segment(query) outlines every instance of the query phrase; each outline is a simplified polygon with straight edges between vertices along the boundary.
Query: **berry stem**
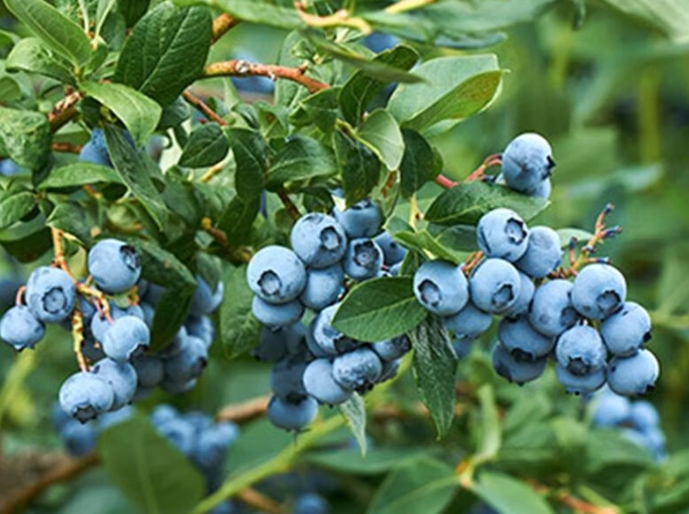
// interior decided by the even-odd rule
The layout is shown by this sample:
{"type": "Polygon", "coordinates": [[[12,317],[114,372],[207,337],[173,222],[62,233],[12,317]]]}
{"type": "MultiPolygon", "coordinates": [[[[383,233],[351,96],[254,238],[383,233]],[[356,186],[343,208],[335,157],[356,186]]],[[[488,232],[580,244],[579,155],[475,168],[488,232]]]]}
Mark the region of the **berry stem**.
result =
{"type": "Polygon", "coordinates": [[[346,27],[358,30],[364,34],[370,34],[373,30],[370,24],[362,18],[351,16],[347,10],[341,9],[330,15],[324,16],[319,16],[306,12],[306,7],[302,1],[295,1],[294,5],[297,10],[300,17],[304,23],[312,27],[323,28],[329,28],[346,27]]]}
{"type": "Polygon", "coordinates": [[[85,357],[82,352],[82,346],[84,341],[83,330],[83,317],[80,309],[77,303],[74,309],[72,316],[72,326],[73,346],[73,350],[80,369],[83,373],[89,371],[89,366],[85,357]]]}
{"type": "Polygon", "coordinates": [[[184,100],[195,108],[210,120],[217,122],[220,126],[227,126],[227,122],[214,111],[203,101],[188,90],[185,90],[182,94],[184,100]]]}
{"type": "Polygon", "coordinates": [[[478,265],[483,257],[483,252],[477,251],[472,253],[467,257],[462,265],[462,270],[466,276],[470,275],[472,270],[478,265]]]}
{"type": "Polygon", "coordinates": [[[60,142],[52,143],[51,148],[52,150],[57,152],[72,153],[76,154],[80,153],[82,149],[82,145],[60,142]]]}
{"type": "Polygon", "coordinates": [[[459,184],[459,182],[456,182],[441,174],[439,174],[434,179],[436,183],[445,189],[450,189],[455,186],[459,184]]]}
{"type": "Polygon", "coordinates": [[[289,511],[270,498],[252,488],[248,488],[238,493],[237,498],[239,500],[247,505],[267,514],[288,514],[289,511]]]}
{"type": "Polygon", "coordinates": [[[23,304],[23,296],[26,290],[26,285],[23,285],[18,288],[15,299],[15,304],[18,306],[23,304]]]}

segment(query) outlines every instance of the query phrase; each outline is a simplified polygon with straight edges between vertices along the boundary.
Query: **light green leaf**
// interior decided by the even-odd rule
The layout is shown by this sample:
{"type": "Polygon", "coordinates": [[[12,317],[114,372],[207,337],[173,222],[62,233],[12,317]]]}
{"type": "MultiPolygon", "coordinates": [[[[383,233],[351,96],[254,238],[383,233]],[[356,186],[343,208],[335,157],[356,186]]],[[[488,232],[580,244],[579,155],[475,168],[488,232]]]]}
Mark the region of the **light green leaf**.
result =
{"type": "Polygon", "coordinates": [[[609,6],[658,29],[677,42],[689,42],[689,6],[685,0],[602,0],[609,6]]]}
{"type": "Polygon", "coordinates": [[[366,425],[366,412],[363,398],[359,394],[354,393],[351,398],[339,406],[339,410],[346,419],[349,427],[353,434],[359,448],[362,457],[365,457],[367,452],[366,425]]]}
{"type": "Polygon", "coordinates": [[[458,251],[433,237],[428,231],[423,230],[418,232],[408,231],[402,231],[394,233],[393,237],[404,246],[408,248],[414,248],[421,251],[427,251],[434,255],[435,257],[459,264],[465,259],[466,255],[465,250],[458,251]]]}
{"type": "Polygon", "coordinates": [[[182,155],[179,161],[179,166],[197,168],[202,167],[211,166],[221,161],[227,156],[230,146],[227,137],[219,124],[214,122],[210,122],[194,129],[191,133],[184,147],[182,155]]]}
{"type": "Polygon", "coordinates": [[[353,448],[340,449],[332,451],[324,451],[314,452],[306,455],[307,461],[321,467],[338,472],[357,475],[375,475],[384,473],[406,461],[416,459],[423,455],[422,451],[412,448],[396,448],[372,446],[363,457],[361,452],[353,448]]]}
{"type": "Polygon", "coordinates": [[[588,231],[576,228],[563,228],[556,231],[560,239],[560,245],[563,249],[568,246],[571,239],[575,238],[579,244],[583,244],[587,242],[593,235],[593,234],[588,231]]]}
{"type": "Polygon", "coordinates": [[[545,500],[530,487],[521,481],[504,474],[484,471],[480,475],[478,479],[472,483],[471,490],[486,503],[495,509],[501,514],[554,514],[554,512],[545,500]]]}
{"type": "Polygon", "coordinates": [[[55,55],[41,39],[37,38],[26,38],[19,41],[12,49],[7,57],[5,65],[8,71],[23,71],[31,73],[36,73],[50,77],[64,83],[71,84],[75,83],[70,64],[60,55],[55,55]]]}
{"type": "Polygon", "coordinates": [[[22,190],[17,191],[0,191],[0,229],[4,229],[12,225],[34,209],[36,205],[36,200],[30,191],[22,190]]]}
{"type": "Polygon", "coordinates": [[[0,107],[0,155],[8,156],[18,164],[31,169],[39,169],[47,163],[50,151],[51,133],[50,126],[46,116],[34,111],[19,110],[0,107]]]}
{"type": "Polygon", "coordinates": [[[390,170],[397,170],[401,163],[404,154],[405,144],[399,125],[391,114],[387,110],[379,109],[369,115],[363,123],[357,128],[356,133],[357,139],[374,152],[385,166],[390,170]]]}
{"type": "Polygon", "coordinates": [[[38,185],[38,189],[59,189],[98,183],[112,183],[121,184],[123,183],[120,177],[112,168],[88,162],[76,162],[66,165],[60,166],[51,170],[50,174],[38,185]]]}
{"type": "Polygon", "coordinates": [[[173,0],[176,4],[181,6],[203,4],[222,10],[230,14],[237,19],[252,23],[277,27],[289,30],[295,29],[302,25],[301,19],[299,17],[296,10],[291,4],[288,6],[276,4],[274,1],[254,0],[173,0]]]}

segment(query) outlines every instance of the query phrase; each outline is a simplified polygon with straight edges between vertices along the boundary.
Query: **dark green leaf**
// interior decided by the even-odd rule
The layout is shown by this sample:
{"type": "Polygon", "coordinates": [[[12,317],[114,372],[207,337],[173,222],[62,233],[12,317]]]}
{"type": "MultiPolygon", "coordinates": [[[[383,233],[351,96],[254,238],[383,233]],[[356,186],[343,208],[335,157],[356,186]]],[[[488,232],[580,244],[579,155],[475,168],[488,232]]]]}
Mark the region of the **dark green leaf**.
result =
{"type": "Polygon", "coordinates": [[[196,192],[192,183],[179,177],[168,175],[166,179],[166,186],[163,192],[163,197],[168,209],[176,214],[191,228],[196,228],[200,225],[203,214],[203,207],[195,193],[196,192]]]}
{"type": "MultiPolygon", "coordinates": [[[[366,74],[361,70],[357,70],[344,84],[339,95],[339,99],[344,117],[350,123],[357,124],[370,103],[385,86],[386,82],[378,80],[366,74]]],[[[379,62],[407,71],[418,61],[418,53],[410,47],[399,45],[378,55],[372,61],[379,62]]]]}
{"type": "Polygon", "coordinates": [[[16,191],[0,191],[0,229],[5,229],[18,221],[36,207],[36,201],[33,194],[30,191],[22,190],[16,191]]]}
{"type": "Polygon", "coordinates": [[[413,372],[422,400],[428,408],[435,425],[438,437],[445,435],[451,426],[454,417],[455,393],[456,356],[449,342],[447,332],[438,318],[429,316],[414,330],[409,333],[414,351],[413,366],[413,372]]]}
{"type": "Polygon", "coordinates": [[[191,110],[188,104],[179,96],[174,102],[163,108],[160,120],[156,131],[164,131],[178,125],[191,117],[191,110]]]}
{"type": "Polygon", "coordinates": [[[0,242],[6,251],[20,262],[33,262],[47,251],[52,246],[51,231],[45,224],[45,219],[41,216],[37,216],[30,221],[17,224],[8,229],[0,230],[0,242]]]}
{"type": "Polygon", "coordinates": [[[335,126],[339,111],[338,98],[339,88],[335,87],[320,91],[301,100],[290,115],[289,119],[295,125],[300,127],[303,126],[314,125],[325,134],[331,134],[335,126]]]}
{"type": "Polygon", "coordinates": [[[56,189],[67,188],[98,183],[112,183],[121,184],[123,183],[120,177],[112,168],[88,162],[81,162],[81,161],[54,168],[47,177],[38,185],[38,189],[56,189]]]}
{"type": "Polygon", "coordinates": [[[229,242],[234,246],[247,242],[248,237],[251,232],[253,223],[259,212],[261,200],[257,196],[245,198],[236,195],[230,202],[217,223],[216,228],[224,232],[229,242]]]}
{"type": "Polygon", "coordinates": [[[230,267],[223,277],[225,295],[219,310],[219,321],[220,337],[226,355],[230,358],[236,357],[246,352],[257,345],[259,341],[261,326],[251,313],[253,294],[246,283],[246,266],[230,267]]]}
{"type": "Polygon", "coordinates": [[[192,131],[184,147],[179,162],[180,166],[196,168],[202,167],[211,166],[219,162],[226,157],[230,147],[226,136],[221,127],[218,123],[212,122],[196,128],[192,131]]]}
{"type": "Polygon", "coordinates": [[[147,11],[151,0],[117,0],[117,6],[118,10],[124,17],[127,27],[133,26],[147,11]]]}
{"type": "Polygon", "coordinates": [[[177,5],[184,5],[205,4],[229,13],[234,17],[241,20],[262,25],[267,25],[281,28],[289,30],[295,29],[301,25],[301,21],[296,10],[291,4],[285,5],[276,5],[274,1],[256,0],[174,0],[177,5]]]}
{"type": "Polygon", "coordinates": [[[412,128],[420,131],[426,129],[443,120],[459,120],[464,119],[486,108],[494,98],[501,82],[503,73],[498,66],[497,58],[492,55],[441,57],[427,61],[415,68],[414,72],[426,81],[419,84],[403,84],[397,87],[388,104],[390,111],[398,120],[404,128],[412,128]]]}
{"type": "Polygon", "coordinates": [[[398,232],[393,234],[394,238],[408,248],[413,248],[422,251],[426,250],[438,258],[459,264],[465,259],[466,254],[449,247],[435,239],[428,231],[424,230],[419,232],[405,231],[398,232]]]}
{"type": "Polygon", "coordinates": [[[444,192],[438,196],[428,209],[425,216],[426,221],[443,225],[468,224],[476,224],[482,215],[493,209],[500,207],[508,208],[517,212],[527,221],[531,219],[548,205],[548,200],[525,195],[502,186],[476,181],[466,183],[462,183],[444,192]]]}
{"type": "Polygon", "coordinates": [[[381,162],[386,166],[388,170],[397,170],[401,163],[404,154],[405,146],[405,141],[402,136],[399,125],[390,113],[383,109],[378,109],[369,115],[363,123],[356,129],[356,138],[376,154],[381,162]]]}
{"type": "MultiPolygon", "coordinates": [[[[476,230],[474,226],[466,225],[455,225],[448,227],[444,227],[433,237],[437,243],[445,248],[454,252],[472,252],[478,250],[476,234],[476,230]]],[[[431,224],[429,231],[434,228],[431,224]]]]}
{"type": "Polygon", "coordinates": [[[360,451],[361,456],[365,458],[367,451],[366,424],[366,412],[363,398],[359,394],[354,393],[351,398],[339,406],[339,410],[346,419],[349,427],[356,441],[360,451]]]}
{"type": "Polygon", "coordinates": [[[416,327],[426,316],[426,312],[413,294],[412,279],[408,277],[384,277],[365,281],[355,286],[345,298],[337,311],[332,323],[337,330],[351,337],[362,341],[373,342],[386,340],[400,335],[416,327]]]}
{"type": "Polygon", "coordinates": [[[57,204],[46,221],[48,226],[61,230],[75,237],[85,245],[90,245],[92,241],[91,229],[96,226],[96,222],[90,212],[77,204],[69,202],[66,202],[57,204]]]}
{"type": "Polygon", "coordinates": [[[40,38],[26,38],[19,41],[12,49],[7,57],[5,65],[8,71],[22,71],[44,75],[55,79],[61,82],[69,84],[74,84],[74,80],[71,67],[68,61],[52,52],[40,38]]]}
{"type": "Polygon", "coordinates": [[[145,95],[127,86],[114,83],[83,82],[79,86],[87,95],[93,97],[110,110],[122,121],[129,131],[137,147],[144,144],[155,130],[158,124],[162,110],[156,102],[145,95]]]}
{"type": "Polygon", "coordinates": [[[345,196],[347,205],[351,205],[365,198],[379,181],[380,177],[380,162],[373,152],[349,136],[337,130],[333,135],[333,142],[337,163],[341,171],[345,196]]]}
{"type": "Polygon", "coordinates": [[[440,514],[451,501],[458,489],[458,480],[453,468],[439,460],[428,456],[424,456],[404,463],[392,471],[377,491],[368,508],[367,514],[397,514],[401,512],[408,514],[440,514]]]}
{"type": "Polygon", "coordinates": [[[442,163],[428,141],[417,132],[409,129],[405,129],[401,131],[404,139],[404,155],[399,169],[401,177],[401,191],[403,196],[408,198],[421,188],[425,183],[434,179],[440,172],[442,167],[442,163]]]}
{"type": "Polygon", "coordinates": [[[335,160],[331,150],[317,140],[301,136],[295,136],[289,140],[287,144],[280,149],[272,160],[267,177],[267,189],[272,190],[277,190],[283,187],[287,182],[307,179],[317,176],[324,176],[334,174],[336,170],[335,160]]]}
{"type": "Polygon", "coordinates": [[[0,107],[0,155],[8,156],[18,164],[31,169],[37,169],[42,167],[47,163],[50,153],[51,131],[47,118],[42,114],[32,111],[18,110],[0,107]]]}
{"type": "Polygon", "coordinates": [[[530,487],[519,480],[503,474],[483,471],[477,481],[473,482],[471,490],[486,503],[495,509],[501,514],[554,514],[554,512],[543,498],[530,487]]]}
{"type": "Polygon", "coordinates": [[[113,80],[130,86],[165,105],[172,103],[188,85],[200,76],[206,61],[212,37],[212,16],[206,7],[175,8],[170,2],[165,2],[148,12],[135,26],[120,55],[113,80]]]}
{"type": "Polygon", "coordinates": [[[368,450],[366,455],[362,456],[360,452],[353,448],[349,448],[326,452],[315,452],[306,456],[307,461],[321,467],[338,472],[359,475],[373,475],[382,474],[397,466],[402,462],[419,458],[422,452],[409,448],[391,448],[374,446],[368,450]]]}
{"type": "Polygon", "coordinates": [[[141,155],[132,146],[121,129],[107,124],[104,131],[106,139],[109,155],[112,162],[123,183],[128,186],[134,195],[160,228],[164,228],[167,221],[168,212],[161,195],[155,187],[147,164],[141,155]]]}
{"type": "MultiPolygon", "coordinates": [[[[301,99],[305,98],[310,95],[307,90],[294,82],[286,80],[278,80],[275,86],[275,104],[292,109],[295,104],[301,99]]],[[[302,62],[294,50],[302,45],[304,41],[299,32],[295,31],[288,34],[285,38],[280,49],[278,64],[289,67],[299,66],[302,62]]]]}
{"type": "Polygon", "coordinates": [[[111,479],[131,501],[146,513],[157,514],[187,514],[205,494],[204,480],[188,459],[156,432],[147,419],[136,414],[133,418],[110,427],[98,435],[98,448],[103,464],[111,479]]]}
{"type": "Polygon", "coordinates": [[[269,148],[264,138],[257,132],[251,130],[239,128],[229,129],[227,135],[234,157],[236,166],[235,179],[235,184],[238,195],[246,199],[259,196],[264,188],[265,174],[268,168],[269,148]]]}
{"type": "Polygon", "coordinates": [[[52,6],[43,0],[5,0],[8,9],[38,37],[48,46],[61,55],[76,66],[81,66],[90,60],[92,53],[89,38],[80,27],[52,6]]]}

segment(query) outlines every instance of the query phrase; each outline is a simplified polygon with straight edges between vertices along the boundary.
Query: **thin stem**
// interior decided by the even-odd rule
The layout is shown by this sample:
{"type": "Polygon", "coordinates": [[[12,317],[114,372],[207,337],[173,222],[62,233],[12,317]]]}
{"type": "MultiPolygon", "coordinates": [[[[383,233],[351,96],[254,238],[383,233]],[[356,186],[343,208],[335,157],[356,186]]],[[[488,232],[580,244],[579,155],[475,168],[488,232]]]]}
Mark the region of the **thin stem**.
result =
{"type": "Polygon", "coordinates": [[[300,219],[301,215],[297,207],[289,197],[287,193],[283,190],[277,192],[279,197],[291,218],[296,221],[300,219]]]}
{"type": "Polygon", "coordinates": [[[262,512],[269,514],[288,514],[289,511],[273,500],[265,495],[262,494],[252,488],[248,488],[238,493],[237,498],[242,502],[262,512]]]}
{"type": "Polygon", "coordinates": [[[263,76],[275,80],[279,78],[289,80],[297,83],[306,87],[309,92],[312,93],[331,87],[327,84],[305,75],[306,69],[304,66],[293,68],[269,64],[252,63],[244,60],[229,60],[221,62],[213,63],[206,66],[202,78],[209,78],[229,76],[232,77],[242,77],[263,76]]]}
{"type": "Polygon", "coordinates": [[[445,189],[450,189],[455,186],[459,184],[459,182],[454,181],[448,178],[441,174],[437,176],[436,176],[434,180],[439,185],[445,189]]]}
{"type": "Polygon", "coordinates": [[[182,94],[185,101],[186,101],[198,110],[208,118],[216,122],[222,126],[226,126],[227,122],[210,108],[210,107],[188,90],[185,90],[182,94]]]}
{"type": "Polygon", "coordinates": [[[55,105],[48,115],[48,121],[53,133],[57,132],[61,127],[65,125],[77,116],[78,112],[76,108],[76,105],[81,98],[81,94],[79,92],[75,92],[68,95],[55,105]]]}
{"type": "Polygon", "coordinates": [[[208,183],[217,175],[222,171],[224,167],[224,163],[219,163],[208,169],[198,180],[203,183],[208,183]]]}
{"type": "Polygon", "coordinates": [[[562,504],[573,509],[574,511],[586,514],[619,514],[619,510],[617,508],[605,506],[599,506],[585,501],[572,495],[568,492],[563,490],[558,491],[554,491],[542,484],[535,482],[532,485],[533,489],[537,492],[544,495],[551,495],[562,504]]]}
{"type": "Polygon", "coordinates": [[[213,22],[212,29],[212,45],[216,42],[225,34],[230,30],[236,26],[241,21],[234,18],[228,13],[223,13],[216,18],[213,22]]]}
{"type": "Polygon", "coordinates": [[[391,14],[397,14],[421,8],[429,5],[435,2],[437,0],[401,0],[385,8],[385,12],[391,14]]]}
{"type": "Polygon", "coordinates": [[[217,413],[216,418],[219,421],[250,421],[263,415],[266,411],[270,396],[262,396],[237,404],[229,405],[217,413]]]}
{"type": "Polygon", "coordinates": [[[51,148],[52,150],[57,152],[72,153],[76,154],[80,153],[83,147],[81,145],[66,143],[52,143],[51,148]]]}
{"type": "Polygon", "coordinates": [[[346,27],[358,30],[364,34],[370,34],[373,30],[370,24],[362,18],[351,16],[347,10],[341,9],[330,15],[324,16],[313,15],[307,12],[304,3],[295,0],[294,4],[302,21],[311,27],[324,28],[346,27]]]}

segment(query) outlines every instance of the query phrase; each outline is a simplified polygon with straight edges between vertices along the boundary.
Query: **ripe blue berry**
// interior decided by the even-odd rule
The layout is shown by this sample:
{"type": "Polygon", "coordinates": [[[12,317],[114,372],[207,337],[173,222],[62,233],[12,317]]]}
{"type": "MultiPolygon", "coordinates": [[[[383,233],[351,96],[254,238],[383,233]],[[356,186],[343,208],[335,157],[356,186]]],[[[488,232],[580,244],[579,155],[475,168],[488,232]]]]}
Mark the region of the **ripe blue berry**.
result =
{"type": "Polygon", "coordinates": [[[552,185],[550,177],[542,182],[528,193],[529,195],[534,197],[547,199],[550,197],[552,190],[552,185]]]}
{"type": "Polygon", "coordinates": [[[150,332],[146,324],[139,318],[132,316],[125,316],[116,320],[110,326],[106,332],[102,342],[103,350],[107,356],[116,361],[121,362],[126,362],[130,360],[138,354],[143,352],[150,345],[150,332]]]}
{"type": "Polygon", "coordinates": [[[139,385],[145,388],[151,388],[156,386],[164,379],[164,366],[162,360],[156,356],[138,355],[132,361],[132,365],[136,371],[139,385]]]}
{"type": "Polygon", "coordinates": [[[601,324],[600,331],[607,348],[614,355],[623,357],[632,355],[639,349],[651,338],[651,320],[647,311],[636,302],[625,302],[622,309],[606,318],[601,324]]]}
{"type": "Polygon", "coordinates": [[[110,383],[98,375],[86,372],[79,372],[70,376],[62,385],[59,392],[59,401],[63,410],[83,423],[91,419],[95,419],[98,415],[110,410],[115,400],[114,392],[110,383]]]}
{"type": "Polygon", "coordinates": [[[352,392],[343,388],[333,377],[333,366],[331,362],[328,358],[319,358],[310,362],[303,373],[303,382],[306,393],[314,397],[319,403],[331,405],[335,405],[340,404],[346,401],[352,396],[352,392]]]}
{"type": "Polygon", "coordinates": [[[635,427],[642,431],[647,431],[659,426],[660,422],[660,417],[658,411],[652,403],[644,400],[640,400],[632,403],[631,406],[630,421],[635,427]]]}
{"type": "Polygon", "coordinates": [[[180,351],[173,356],[164,360],[165,379],[180,384],[187,384],[191,381],[196,379],[200,376],[208,361],[208,350],[204,342],[195,336],[187,336],[182,338],[180,351]]]}
{"type": "Polygon", "coordinates": [[[64,444],[69,455],[76,457],[80,457],[92,452],[96,446],[96,442],[97,434],[96,430],[92,424],[81,423],[71,418],[62,428],[59,432],[60,437],[64,444]]]}
{"type": "Polygon", "coordinates": [[[292,511],[292,514],[329,514],[330,511],[328,503],[323,497],[315,493],[307,493],[301,495],[296,498],[292,511]]]}
{"type": "Polygon", "coordinates": [[[108,358],[106,358],[99,361],[92,367],[91,372],[107,381],[111,385],[114,394],[114,398],[111,410],[116,411],[131,402],[137,387],[137,374],[134,367],[128,363],[117,362],[108,358]]]}
{"type": "Polygon", "coordinates": [[[112,163],[109,156],[105,142],[103,131],[100,129],[93,129],[91,138],[83,147],[79,154],[79,161],[88,162],[104,166],[112,167],[112,163]]]}
{"type": "Polygon", "coordinates": [[[515,262],[517,268],[533,278],[543,278],[560,266],[562,258],[562,250],[560,246],[560,239],[557,232],[546,226],[537,226],[531,228],[529,234],[529,241],[525,252],[520,259],[515,262]]]}
{"type": "Polygon", "coordinates": [[[499,208],[488,212],[481,217],[477,226],[477,240],[479,248],[487,257],[501,258],[513,262],[520,258],[526,250],[529,238],[529,230],[520,216],[512,210],[504,208],[499,208]]]}
{"type": "Polygon", "coordinates": [[[343,260],[343,265],[345,273],[354,280],[364,280],[378,276],[383,264],[383,252],[373,240],[366,238],[353,239],[349,242],[345,256],[343,260]]]}
{"type": "Polygon", "coordinates": [[[45,334],[45,326],[42,322],[35,318],[28,306],[18,305],[11,308],[4,314],[0,320],[0,338],[8,344],[14,347],[15,350],[19,351],[25,348],[31,348],[43,338],[45,334]]]}
{"type": "Polygon", "coordinates": [[[513,265],[504,259],[490,258],[483,261],[473,272],[469,280],[469,287],[471,299],[478,308],[484,311],[497,314],[501,314],[507,311],[516,303],[520,293],[521,281],[519,273],[513,265]]]}
{"type": "Polygon", "coordinates": [[[109,293],[119,293],[127,291],[133,287],[139,279],[141,274],[141,264],[135,248],[124,242],[114,239],[104,239],[95,244],[88,253],[88,269],[99,288],[109,293]]]}
{"type": "Polygon", "coordinates": [[[517,383],[518,385],[522,385],[527,382],[532,381],[541,376],[545,368],[547,358],[538,359],[534,361],[518,361],[501,345],[498,343],[493,347],[492,358],[492,364],[497,374],[511,382],[517,383]]]}
{"type": "Polygon", "coordinates": [[[98,419],[98,427],[101,431],[118,424],[126,421],[132,417],[135,413],[135,409],[130,405],[125,405],[125,406],[115,411],[115,410],[102,414],[98,419]]]}
{"type": "Polygon", "coordinates": [[[382,364],[381,360],[375,352],[366,346],[341,355],[335,358],[333,362],[333,376],[336,382],[346,390],[362,392],[369,389],[376,383],[382,372],[382,364]]]}
{"type": "Polygon", "coordinates": [[[293,251],[281,246],[271,245],[262,249],[253,256],[247,268],[247,280],[250,288],[260,299],[273,304],[283,304],[296,299],[303,290],[306,284],[306,271],[302,262],[293,251]]]}
{"type": "Polygon", "coordinates": [[[350,239],[359,238],[369,238],[374,236],[380,232],[383,220],[383,215],[380,207],[369,199],[364,199],[344,211],[335,208],[333,214],[336,219],[342,226],[350,239]]]}
{"type": "Polygon", "coordinates": [[[414,274],[414,294],[423,307],[435,314],[443,316],[448,316],[458,313],[467,303],[469,296],[467,280],[460,267],[446,261],[436,260],[423,263],[414,274]]]}
{"type": "Polygon", "coordinates": [[[218,282],[215,291],[211,291],[209,286],[200,275],[196,275],[197,287],[194,293],[189,309],[189,313],[194,316],[204,316],[210,314],[218,308],[222,300],[224,292],[224,286],[222,282],[218,282]]]}
{"type": "Polygon", "coordinates": [[[340,294],[344,293],[344,272],[341,265],[338,263],[323,269],[307,269],[307,276],[306,285],[299,298],[302,303],[307,307],[315,311],[319,311],[335,302],[340,294]]]}
{"type": "Polygon", "coordinates": [[[567,393],[571,394],[580,395],[589,394],[601,388],[605,384],[606,377],[604,368],[597,369],[585,374],[575,375],[569,370],[562,366],[557,362],[555,367],[555,371],[557,379],[564,387],[567,393]]]}
{"type": "Polygon", "coordinates": [[[393,266],[401,262],[404,258],[407,252],[405,248],[401,246],[397,243],[389,232],[384,231],[374,239],[374,240],[382,250],[384,255],[384,263],[388,266],[393,266]]]}
{"type": "Polygon", "coordinates": [[[547,140],[538,134],[534,133],[523,133],[512,140],[507,146],[502,154],[502,173],[507,184],[511,188],[529,194],[537,190],[542,183],[549,178],[555,164],[552,157],[552,150],[547,140]]]}
{"type": "MultiPolygon", "coordinates": [[[[106,333],[112,325],[106,317],[97,314],[92,316],[90,326],[91,333],[96,340],[101,342],[104,341],[106,333]]],[[[124,309],[119,308],[112,301],[109,305],[110,309],[110,315],[113,321],[116,321],[126,316],[132,316],[141,320],[144,319],[143,309],[138,306],[132,305],[124,309]]]]}
{"type": "Polygon", "coordinates": [[[270,378],[271,388],[274,395],[286,400],[294,402],[307,394],[304,387],[303,378],[304,372],[307,366],[306,362],[299,360],[284,360],[277,363],[272,369],[270,378]]]}
{"type": "Polygon", "coordinates": [[[336,303],[322,310],[313,320],[310,327],[312,342],[326,355],[330,355],[334,356],[357,347],[359,343],[342,334],[331,325],[332,320],[340,304],[336,303]]]}
{"type": "Polygon", "coordinates": [[[325,268],[331,266],[341,260],[347,248],[347,237],[344,229],[337,220],[331,216],[320,213],[309,213],[298,220],[292,229],[290,238],[293,250],[306,265],[312,268],[325,268]]]}
{"type": "Polygon", "coordinates": [[[659,365],[655,356],[648,350],[642,349],[635,354],[629,357],[614,357],[609,361],[607,378],[610,389],[619,394],[627,396],[641,395],[652,391],[655,387],[655,383],[659,374],[659,365]]]}
{"type": "Polygon", "coordinates": [[[267,417],[274,425],[285,430],[299,432],[303,430],[316,416],[318,409],[318,404],[316,400],[309,396],[305,396],[296,402],[289,402],[274,395],[269,402],[267,410],[267,417]]]}
{"type": "Polygon", "coordinates": [[[562,279],[556,279],[547,282],[537,287],[532,300],[529,315],[529,319],[533,327],[545,335],[556,336],[575,325],[579,316],[571,304],[570,293],[572,285],[569,281],[562,279]]]}
{"type": "Polygon", "coordinates": [[[172,446],[186,456],[190,456],[194,448],[196,436],[193,425],[179,415],[158,423],[154,422],[154,426],[160,435],[166,439],[172,446]]]}
{"type": "Polygon", "coordinates": [[[73,311],[76,299],[76,289],[74,283],[67,273],[60,269],[42,266],[35,269],[28,278],[25,295],[26,302],[32,313],[39,320],[46,323],[57,323],[67,318],[73,311]]]}
{"type": "Polygon", "coordinates": [[[504,316],[509,317],[514,317],[528,314],[532,299],[535,292],[535,285],[532,279],[524,273],[520,271],[519,273],[520,281],[519,293],[517,299],[513,305],[503,313],[504,316]]]}
{"type": "Polygon", "coordinates": [[[571,293],[572,304],[577,311],[584,316],[591,319],[603,319],[617,311],[623,305],[626,295],[626,282],[623,275],[611,265],[595,263],[585,266],[578,274],[574,281],[571,293]]]}
{"type": "Polygon", "coordinates": [[[455,337],[462,339],[475,339],[490,328],[492,321],[492,315],[479,309],[470,300],[461,311],[456,314],[442,318],[443,326],[454,333],[455,337]]]}
{"type": "Polygon", "coordinates": [[[532,361],[547,356],[551,351],[555,345],[555,339],[550,336],[546,336],[541,334],[534,329],[529,322],[527,317],[522,316],[515,318],[503,318],[498,327],[498,338],[500,342],[516,361],[532,361]]]}
{"type": "Polygon", "coordinates": [[[269,303],[256,296],[252,302],[252,312],[257,320],[270,329],[275,329],[292,325],[298,322],[302,317],[304,310],[303,304],[297,300],[281,304],[275,304],[269,303]]]}
{"type": "Polygon", "coordinates": [[[202,430],[197,430],[196,444],[192,452],[192,458],[195,463],[204,470],[214,470],[223,463],[226,456],[229,445],[239,437],[239,428],[233,423],[229,423],[225,422],[211,425],[202,430]]]}
{"type": "Polygon", "coordinates": [[[577,325],[562,333],[557,340],[555,352],[557,361],[560,365],[572,374],[578,376],[587,375],[604,367],[607,354],[605,347],[598,331],[592,327],[584,325],[577,325]]]}
{"type": "Polygon", "coordinates": [[[267,362],[276,362],[288,356],[295,357],[299,357],[304,356],[306,350],[306,336],[307,330],[301,322],[294,325],[281,328],[273,331],[265,327],[262,327],[259,345],[251,351],[251,355],[259,360],[267,362]]]}
{"type": "Polygon", "coordinates": [[[10,159],[4,159],[0,161],[0,175],[7,176],[13,176],[18,174],[22,172],[22,168],[15,162],[10,159]]]}
{"type": "Polygon", "coordinates": [[[613,427],[624,423],[628,421],[631,415],[631,404],[628,398],[618,395],[606,388],[603,393],[595,400],[592,421],[594,425],[605,427],[613,427]]]}
{"type": "Polygon", "coordinates": [[[186,318],[184,326],[187,331],[188,335],[194,336],[202,339],[208,348],[212,345],[215,335],[215,328],[211,319],[207,316],[191,316],[191,315],[186,318]]]}
{"type": "Polygon", "coordinates": [[[402,357],[411,350],[411,341],[405,334],[388,340],[374,343],[370,347],[379,357],[383,361],[393,361],[402,357]]]}

